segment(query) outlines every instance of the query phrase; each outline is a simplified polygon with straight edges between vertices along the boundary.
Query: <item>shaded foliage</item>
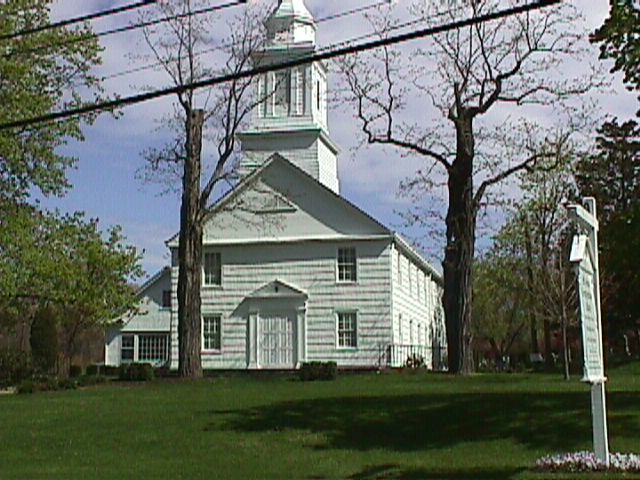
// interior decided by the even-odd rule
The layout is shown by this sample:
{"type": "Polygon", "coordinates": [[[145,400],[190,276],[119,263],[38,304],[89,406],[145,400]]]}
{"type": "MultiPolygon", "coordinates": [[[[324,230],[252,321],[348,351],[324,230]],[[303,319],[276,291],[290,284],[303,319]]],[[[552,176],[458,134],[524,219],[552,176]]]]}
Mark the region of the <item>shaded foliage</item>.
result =
{"type": "Polygon", "coordinates": [[[605,281],[603,285],[603,318],[606,322],[611,335],[623,334],[625,329],[634,328],[640,343],[640,317],[637,311],[637,302],[629,292],[640,290],[640,258],[637,253],[640,248],[640,127],[636,121],[630,120],[620,123],[616,118],[604,123],[598,130],[595,152],[578,162],[576,176],[581,195],[596,197],[600,223],[601,270],[605,273],[605,281]]]}

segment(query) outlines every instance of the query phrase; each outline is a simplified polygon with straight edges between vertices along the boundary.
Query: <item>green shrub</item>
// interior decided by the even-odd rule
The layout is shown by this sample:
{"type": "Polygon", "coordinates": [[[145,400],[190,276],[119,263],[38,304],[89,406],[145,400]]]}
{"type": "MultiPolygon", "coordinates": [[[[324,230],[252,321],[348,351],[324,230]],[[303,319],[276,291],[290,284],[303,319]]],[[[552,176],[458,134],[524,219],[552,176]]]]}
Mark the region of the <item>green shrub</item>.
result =
{"type": "Polygon", "coordinates": [[[69,374],[70,378],[76,378],[81,376],[82,374],[82,367],[79,365],[71,365],[69,369],[69,374]]]}
{"type": "Polygon", "coordinates": [[[132,363],[130,364],[125,364],[120,366],[119,379],[125,381],[149,381],[154,379],[154,373],[152,365],[145,363],[132,363]]]}
{"type": "Polygon", "coordinates": [[[326,362],[313,361],[311,362],[306,362],[301,365],[300,372],[300,379],[303,381],[328,380],[334,380],[337,376],[337,363],[332,361],[326,362]]]}
{"type": "Polygon", "coordinates": [[[120,369],[116,366],[103,365],[101,366],[100,367],[100,374],[104,376],[119,376],[120,369]]]}
{"type": "Polygon", "coordinates": [[[16,350],[0,351],[0,387],[3,387],[20,384],[24,380],[31,378],[33,371],[31,360],[29,355],[24,352],[16,350]]]}
{"type": "Polygon", "coordinates": [[[24,380],[18,385],[17,389],[17,393],[20,394],[30,394],[34,393],[35,390],[33,381],[29,380],[24,380]]]}
{"type": "Polygon", "coordinates": [[[44,373],[49,372],[54,369],[58,356],[59,351],[56,313],[51,305],[39,309],[36,311],[33,322],[31,325],[30,338],[31,351],[33,363],[37,370],[44,373]]]}
{"type": "Polygon", "coordinates": [[[101,375],[106,376],[119,376],[120,371],[120,367],[105,365],[94,364],[87,366],[84,374],[91,376],[101,375]]]}
{"type": "Polygon", "coordinates": [[[335,380],[337,377],[337,363],[333,361],[329,361],[323,363],[321,380],[335,380]]]}
{"type": "Polygon", "coordinates": [[[425,368],[426,364],[423,356],[414,353],[408,356],[405,365],[406,368],[415,369],[421,368],[425,368]]]}
{"type": "Polygon", "coordinates": [[[75,380],[74,380],[70,378],[66,379],[63,379],[58,382],[58,387],[59,389],[70,390],[74,390],[77,388],[77,384],[75,380]]]}
{"type": "Polygon", "coordinates": [[[59,386],[59,381],[57,377],[53,376],[41,376],[34,378],[34,391],[54,391],[58,390],[59,386]]]}
{"type": "Polygon", "coordinates": [[[78,386],[90,386],[103,383],[107,381],[106,377],[99,375],[84,375],[79,377],[77,382],[78,386]]]}

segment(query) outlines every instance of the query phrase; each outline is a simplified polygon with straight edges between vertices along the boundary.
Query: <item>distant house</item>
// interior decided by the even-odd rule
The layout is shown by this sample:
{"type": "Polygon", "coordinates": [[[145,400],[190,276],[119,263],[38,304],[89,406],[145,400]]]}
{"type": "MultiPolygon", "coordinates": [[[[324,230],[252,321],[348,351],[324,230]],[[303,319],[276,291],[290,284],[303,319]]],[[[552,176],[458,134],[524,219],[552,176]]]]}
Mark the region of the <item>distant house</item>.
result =
{"type": "MultiPolygon", "coordinates": [[[[410,357],[423,359],[428,367],[437,368],[444,364],[446,339],[441,301],[442,281],[438,272],[402,238],[340,195],[337,165],[338,148],[330,138],[327,120],[327,74],[321,62],[283,72],[263,74],[257,81],[257,89],[267,99],[257,107],[251,127],[239,136],[243,153],[241,183],[212,207],[205,224],[202,299],[202,363],[204,369],[292,369],[309,360],[334,360],[340,367],[367,368],[404,365],[410,357]]],[[[107,363],[116,365],[124,361],[165,361],[174,369],[178,367],[177,299],[177,235],[167,242],[172,258],[171,268],[161,271],[140,290],[147,312],[111,330],[107,347],[107,363]]],[[[261,55],[264,62],[280,62],[315,49],[315,22],[301,0],[282,0],[266,22],[270,40],[261,55]]]]}
{"type": "Polygon", "coordinates": [[[118,319],[107,331],[105,345],[105,364],[115,366],[130,362],[144,362],[159,366],[165,365],[168,360],[171,323],[171,300],[172,296],[171,287],[171,269],[167,266],[150,278],[138,291],[140,302],[139,308],[135,315],[125,315],[118,319]]]}

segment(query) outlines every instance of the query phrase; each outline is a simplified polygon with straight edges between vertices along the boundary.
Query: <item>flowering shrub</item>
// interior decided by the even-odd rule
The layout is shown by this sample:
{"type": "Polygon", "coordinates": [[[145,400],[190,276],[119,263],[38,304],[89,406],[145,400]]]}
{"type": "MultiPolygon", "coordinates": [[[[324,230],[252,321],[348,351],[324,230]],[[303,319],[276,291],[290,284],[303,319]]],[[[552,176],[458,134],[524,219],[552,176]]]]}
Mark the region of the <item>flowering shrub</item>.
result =
{"type": "MultiPolygon", "coordinates": [[[[593,452],[584,451],[543,457],[536,461],[535,468],[539,470],[557,472],[584,472],[601,471],[606,470],[605,464],[597,458],[593,452]]],[[[609,471],[616,472],[635,472],[640,473],[640,455],[634,454],[611,453],[609,471]]]]}

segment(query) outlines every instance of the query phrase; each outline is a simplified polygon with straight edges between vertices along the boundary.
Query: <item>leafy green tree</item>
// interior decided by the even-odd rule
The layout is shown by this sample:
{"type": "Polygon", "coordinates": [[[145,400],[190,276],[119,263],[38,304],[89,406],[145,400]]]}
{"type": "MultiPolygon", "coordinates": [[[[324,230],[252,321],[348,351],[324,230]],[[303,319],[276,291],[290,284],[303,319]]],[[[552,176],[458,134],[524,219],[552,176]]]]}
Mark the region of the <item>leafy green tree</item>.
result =
{"type": "Polygon", "coordinates": [[[637,253],[640,248],[640,158],[640,127],[636,121],[630,120],[620,123],[616,118],[603,124],[598,130],[595,152],[578,162],[576,177],[581,196],[592,196],[596,198],[600,223],[601,268],[606,280],[603,285],[603,318],[608,325],[609,336],[621,335],[627,328],[634,328],[640,345],[640,326],[635,299],[629,293],[640,289],[640,261],[637,253]]]}
{"type": "Polygon", "coordinates": [[[640,90],[640,4],[633,0],[610,0],[610,12],[609,16],[598,30],[592,34],[591,41],[600,44],[600,59],[614,59],[613,72],[621,71],[624,75],[624,81],[630,89],[640,90]]]}
{"type": "Polygon", "coordinates": [[[0,278],[3,282],[0,292],[0,305],[21,311],[29,319],[34,309],[46,305],[55,317],[57,330],[61,333],[61,352],[68,360],[75,352],[78,335],[89,328],[108,324],[112,319],[135,309],[138,301],[130,282],[141,278],[140,255],[134,248],[125,244],[120,229],[116,227],[104,233],[99,230],[97,221],[86,221],[81,214],[65,215],[43,213],[32,207],[23,204],[15,206],[15,210],[8,220],[11,224],[9,229],[0,228],[0,278]]]}
{"type": "MultiPolygon", "coordinates": [[[[92,68],[101,63],[100,45],[87,24],[73,28],[48,29],[29,34],[14,35],[22,31],[35,29],[48,25],[51,0],[13,0],[0,3],[0,122],[7,122],[49,113],[54,110],[76,107],[99,99],[102,95],[102,90],[92,68]]],[[[58,148],[70,139],[83,139],[81,125],[94,119],[96,115],[86,115],[12,130],[0,130],[0,195],[16,198],[28,196],[30,189],[35,188],[46,194],[61,194],[67,185],[65,172],[76,160],[59,152],[58,148]]]]}
{"type": "Polygon", "coordinates": [[[474,280],[473,321],[474,338],[488,342],[491,347],[493,359],[500,359],[513,353],[514,347],[521,345],[527,333],[529,293],[527,287],[526,269],[522,258],[494,247],[492,251],[484,258],[476,262],[474,280]]]}
{"type": "MultiPolygon", "coordinates": [[[[501,279],[488,298],[495,295],[501,305],[491,307],[499,313],[495,322],[505,327],[509,325],[521,325],[521,318],[516,322],[509,313],[509,305],[520,305],[518,313],[527,319],[531,344],[531,353],[539,353],[538,334],[541,324],[543,336],[543,355],[548,368],[553,366],[552,332],[559,329],[562,334],[565,377],[569,378],[569,330],[576,320],[575,315],[576,303],[573,272],[568,264],[568,248],[571,237],[563,200],[575,198],[576,192],[573,171],[576,154],[568,147],[556,151],[554,156],[540,161],[538,168],[520,173],[520,181],[523,195],[511,217],[496,237],[489,255],[491,274],[501,279]]],[[[485,280],[481,285],[495,281],[485,280]]],[[[480,268],[488,268],[481,264],[480,268]]]]}
{"type": "Polygon", "coordinates": [[[56,363],[58,359],[58,333],[56,313],[52,305],[44,305],[36,311],[31,327],[30,339],[31,351],[33,362],[37,370],[42,373],[49,373],[56,367],[56,363]]]}

